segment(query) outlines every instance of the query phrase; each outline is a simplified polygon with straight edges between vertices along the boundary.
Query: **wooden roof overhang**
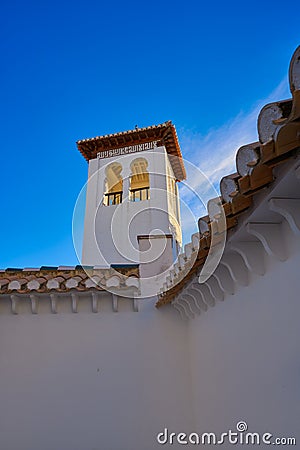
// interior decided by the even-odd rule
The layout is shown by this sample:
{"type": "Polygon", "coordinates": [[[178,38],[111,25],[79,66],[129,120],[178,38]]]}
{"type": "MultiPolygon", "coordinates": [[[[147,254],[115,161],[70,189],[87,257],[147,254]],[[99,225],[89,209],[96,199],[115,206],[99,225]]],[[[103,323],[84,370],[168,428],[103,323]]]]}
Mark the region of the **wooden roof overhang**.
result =
{"type": "Polygon", "coordinates": [[[170,157],[170,162],[177,180],[182,182],[186,177],[186,173],[181,152],[175,127],[170,120],[166,122],[158,125],[121,132],[77,141],[77,146],[80,152],[87,161],[96,158],[98,153],[103,151],[112,150],[124,147],[156,141],[158,146],[162,145],[165,146],[167,152],[170,157]]]}

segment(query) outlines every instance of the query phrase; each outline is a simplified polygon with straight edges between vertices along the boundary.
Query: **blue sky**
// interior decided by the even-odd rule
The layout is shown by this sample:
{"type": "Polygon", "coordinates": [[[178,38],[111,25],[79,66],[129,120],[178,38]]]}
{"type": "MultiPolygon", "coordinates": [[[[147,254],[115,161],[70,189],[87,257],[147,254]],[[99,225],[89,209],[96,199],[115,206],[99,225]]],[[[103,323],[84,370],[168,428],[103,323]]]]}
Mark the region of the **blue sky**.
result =
{"type": "MultiPolygon", "coordinates": [[[[256,139],[256,118],[260,107],[268,101],[290,97],[287,80],[288,65],[293,52],[299,43],[299,2],[201,2],[197,1],[105,2],[87,1],[81,3],[64,1],[26,2],[1,2],[1,128],[1,238],[0,267],[37,267],[43,265],[72,265],[77,263],[72,241],[72,215],[77,196],[87,177],[87,164],[76,149],[75,140],[131,129],[137,124],[141,127],[172,120],[177,129],[184,157],[198,165],[215,182],[233,168],[234,154],[239,146],[256,139]]],[[[183,198],[192,205],[193,199],[183,190],[183,198]]],[[[194,228],[187,223],[186,235],[194,228]]]]}

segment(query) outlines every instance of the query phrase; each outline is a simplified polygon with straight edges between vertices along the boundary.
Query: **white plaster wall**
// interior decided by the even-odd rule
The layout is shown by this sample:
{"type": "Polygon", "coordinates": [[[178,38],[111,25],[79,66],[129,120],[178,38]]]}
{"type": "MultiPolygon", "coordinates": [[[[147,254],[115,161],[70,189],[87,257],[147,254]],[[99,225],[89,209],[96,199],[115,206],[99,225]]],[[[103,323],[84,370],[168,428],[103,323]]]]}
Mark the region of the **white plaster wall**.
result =
{"type": "Polygon", "coordinates": [[[95,314],[83,309],[77,314],[70,313],[67,307],[59,314],[52,314],[43,310],[39,315],[31,315],[29,308],[17,316],[1,312],[0,317],[0,449],[7,450],[150,450],[161,447],[156,443],[156,436],[165,426],[176,429],[191,427],[191,413],[190,378],[188,356],[185,348],[187,327],[179,320],[172,308],[159,311],[155,309],[153,299],[142,304],[140,313],[132,312],[131,301],[119,302],[120,313],[111,313],[111,304],[102,300],[100,304],[101,313],[95,314]]]}
{"type": "MultiPolygon", "coordinates": [[[[148,239],[143,239],[139,240],[140,260],[140,264],[139,271],[141,279],[148,278],[152,278],[163,273],[168,270],[173,263],[173,249],[172,251],[173,239],[170,237],[160,236],[155,236],[154,238],[148,239]]],[[[153,278],[151,281],[153,282],[153,278]]]]}
{"type": "Polygon", "coordinates": [[[181,247],[182,243],[182,237],[181,222],[180,211],[179,194],[176,183],[176,178],[169,159],[166,157],[166,171],[168,175],[169,179],[166,184],[167,184],[167,194],[168,204],[169,218],[173,231],[175,238],[181,247]],[[174,183],[174,189],[172,189],[172,179],[174,183]]]}
{"type": "MultiPolygon", "coordinates": [[[[267,272],[263,277],[253,276],[250,285],[239,289],[235,295],[226,297],[224,303],[218,303],[205,314],[189,322],[189,343],[193,381],[193,400],[197,432],[211,431],[220,433],[235,429],[236,422],[245,419],[251,432],[269,432],[276,436],[295,436],[298,442],[296,449],[300,447],[300,353],[299,349],[300,335],[299,319],[300,313],[299,278],[300,256],[300,242],[291,233],[286,223],[284,235],[289,249],[289,259],[282,263],[266,257],[267,272]]],[[[226,444],[224,448],[246,448],[242,446],[226,444]]]]}
{"type": "MultiPolygon", "coordinates": [[[[70,303],[63,305],[59,314],[52,314],[41,304],[40,314],[31,315],[29,302],[21,308],[18,316],[9,314],[7,307],[0,309],[0,448],[6,450],[142,450],[161,448],[156,442],[156,435],[166,427],[171,432],[224,432],[233,429],[239,420],[246,420],[251,432],[269,432],[276,436],[296,437],[299,444],[300,390],[299,320],[300,314],[299,287],[300,243],[283,223],[289,258],[284,263],[266,257],[266,274],[262,277],[252,275],[249,287],[239,287],[235,295],[229,297],[192,321],[181,321],[171,306],[156,311],[153,300],[141,302],[141,312],[133,313],[131,301],[119,302],[120,313],[111,313],[111,300],[101,300],[99,313],[93,315],[81,300],[79,314],[71,314],[70,303]]],[[[244,447],[226,444],[225,449],[244,447]]],[[[176,444],[164,448],[183,448],[176,444]]]]}
{"type": "Polygon", "coordinates": [[[165,147],[158,147],[153,150],[146,151],[124,156],[90,160],[89,165],[89,180],[87,188],[87,193],[82,264],[106,266],[113,264],[127,264],[139,262],[139,256],[137,236],[149,233],[155,229],[167,234],[175,232],[181,235],[180,225],[176,231],[170,224],[170,207],[168,199],[166,174],[169,163],[165,147]],[[127,199],[129,186],[129,177],[131,173],[130,165],[134,159],[143,157],[147,160],[150,177],[150,199],[140,202],[132,202],[127,199]],[[122,165],[123,189],[123,202],[119,205],[106,206],[102,204],[105,180],[105,166],[116,161],[122,165]]]}

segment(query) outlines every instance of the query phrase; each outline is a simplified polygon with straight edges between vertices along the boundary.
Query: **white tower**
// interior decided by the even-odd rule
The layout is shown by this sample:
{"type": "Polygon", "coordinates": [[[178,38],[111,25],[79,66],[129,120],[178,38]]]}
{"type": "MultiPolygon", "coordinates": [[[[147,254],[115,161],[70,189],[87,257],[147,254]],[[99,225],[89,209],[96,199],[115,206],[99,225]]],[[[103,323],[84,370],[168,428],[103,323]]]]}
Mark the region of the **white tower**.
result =
{"type": "Polygon", "coordinates": [[[141,275],[154,276],[168,269],[176,257],[181,245],[181,231],[179,202],[177,182],[185,179],[185,170],[175,128],[170,121],[160,125],[139,129],[83,140],[77,142],[78,148],[89,163],[89,171],[87,187],[82,260],[82,264],[102,267],[132,265],[139,265],[141,275]]]}

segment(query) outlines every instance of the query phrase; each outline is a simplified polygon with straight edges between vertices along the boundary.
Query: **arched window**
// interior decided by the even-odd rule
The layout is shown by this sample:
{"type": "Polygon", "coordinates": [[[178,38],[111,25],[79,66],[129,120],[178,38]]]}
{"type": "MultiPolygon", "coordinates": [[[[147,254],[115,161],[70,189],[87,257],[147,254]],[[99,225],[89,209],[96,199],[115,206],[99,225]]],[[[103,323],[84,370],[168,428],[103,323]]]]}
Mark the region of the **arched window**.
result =
{"type": "Polygon", "coordinates": [[[148,200],[150,198],[150,194],[149,190],[150,186],[149,181],[149,174],[147,170],[148,162],[143,158],[136,158],[131,164],[130,189],[130,201],[136,202],[144,200],[148,200]]]}
{"type": "Polygon", "coordinates": [[[106,175],[105,185],[104,204],[105,206],[116,205],[122,203],[123,185],[123,180],[121,175],[122,169],[121,163],[114,162],[107,167],[105,171],[106,175]]]}

